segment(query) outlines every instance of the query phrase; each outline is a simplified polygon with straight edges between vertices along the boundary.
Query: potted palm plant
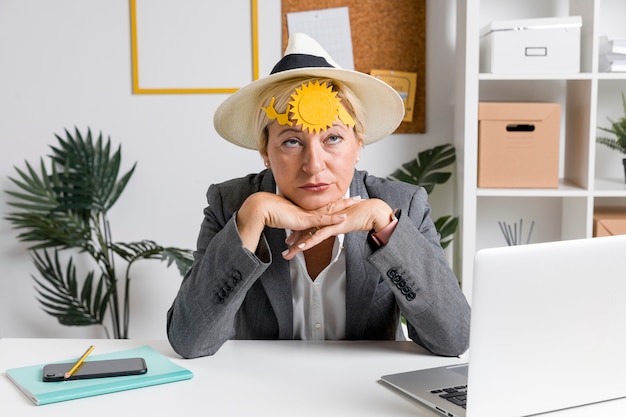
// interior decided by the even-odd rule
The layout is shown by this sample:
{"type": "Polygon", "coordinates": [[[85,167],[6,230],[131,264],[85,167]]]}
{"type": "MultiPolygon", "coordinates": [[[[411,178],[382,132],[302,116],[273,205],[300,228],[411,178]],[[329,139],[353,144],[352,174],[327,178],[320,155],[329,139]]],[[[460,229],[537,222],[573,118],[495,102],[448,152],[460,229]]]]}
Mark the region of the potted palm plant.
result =
{"type": "MultiPolygon", "coordinates": [[[[416,158],[405,163],[390,175],[389,178],[417,185],[424,187],[428,194],[432,192],[436,184],[442,184],[448,181],[453,173],[440,170],[451,165],[456,161],[455,148],[450,144],[444,144],[419,152],[416,158]]],[[[458,218],[451,215],[445,215],[434,221],[435,226],[440,235],[440,241],[441,245],[444,249],[453,241],[453,235],[456,231],[458,227],[458,218]]]]}
{"type": "MultiPolygon", "coordinates": [[[[623,154],[626,155],[626,98],[622,92],[622,102],[624,115],[616,121],[607,117],[612,126],[608,127],[599,127],[597,128],[607,133],[611,133],[614,137],[601,136],[596,138],[596,142],[606,146],[623,154]]],[[[625,181],[626,179],[626,158],[623,158],[623,162],[625,173],[625,181]]]]}
{"type": "Polygon", "coordinates": [[[157,259],[167,262],[167,267],[175,262],[182,276],[192,264],[191,250],[161,246],[150,240],[125,243],[114,241],[108,213],[123,192],[135,169],[136,164],[120,177],[121,146],[113,152],[110,139],[103,140],[101,133],[95,141],[89,129],[83,137],[77,128],[73,136],[66,130],[66,138],[56,135],[58,146],[51,146],[52,153],[39,161],[39,168],[26,162],[26,169],[15,168],[18,176],[10,179],[17,189],[5,191],[14,199],[7,203],[15,210],[5,217],[20,231],[17,239],[30,244],[29,249],[40,277],[34,277],[39,301],[45,312],[55,317],[61,324],[77,326],[102,325],[108,337],[127,338],[129,329],[131,267],[136,261],[144,259],[157,259]],[[77,263],[75,257],[88,257],[95,268],[79,278],[77,263]],[[116,261],[121,260],[126,263],[124,275],[119,277],[116,261]],[[104,323],[107,312],[110,319],[112,334],[104,323]]]}

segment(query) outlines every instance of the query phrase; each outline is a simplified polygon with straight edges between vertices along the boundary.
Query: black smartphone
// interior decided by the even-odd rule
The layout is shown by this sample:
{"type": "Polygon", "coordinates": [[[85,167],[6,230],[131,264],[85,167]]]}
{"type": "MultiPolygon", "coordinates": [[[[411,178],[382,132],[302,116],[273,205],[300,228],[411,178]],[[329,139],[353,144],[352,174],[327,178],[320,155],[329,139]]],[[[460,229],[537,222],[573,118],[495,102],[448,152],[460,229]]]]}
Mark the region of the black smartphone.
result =
{"type": "MultiPolygon", "coordinates": [[[[84,379],[116,376],[137,375],[147,373],[147,365],[143,358],[137,357],[135,358],[128,358],[109,360],[105,360],[85,361],[78,371],[73,374],[68,380],[84,379]]],[[[58,363],[45,365],[43,369],[43,382],[63,381],[65,374],[73,367],[74,363],[58,363]]]]}

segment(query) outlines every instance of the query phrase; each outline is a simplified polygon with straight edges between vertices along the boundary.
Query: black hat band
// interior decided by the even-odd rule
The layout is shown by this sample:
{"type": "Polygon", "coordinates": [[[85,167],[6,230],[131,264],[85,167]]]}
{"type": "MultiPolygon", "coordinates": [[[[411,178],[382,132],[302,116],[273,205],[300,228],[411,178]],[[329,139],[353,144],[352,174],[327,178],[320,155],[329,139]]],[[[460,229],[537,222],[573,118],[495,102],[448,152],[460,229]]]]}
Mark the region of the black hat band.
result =
{"type": "Polygon", "coordinates": [[[274,67],[270,73],[272,74],[294,69],[309,68],[321,67],[334,68],[322,57],[305,54],[288,54],[283,57],[274,67]]]}

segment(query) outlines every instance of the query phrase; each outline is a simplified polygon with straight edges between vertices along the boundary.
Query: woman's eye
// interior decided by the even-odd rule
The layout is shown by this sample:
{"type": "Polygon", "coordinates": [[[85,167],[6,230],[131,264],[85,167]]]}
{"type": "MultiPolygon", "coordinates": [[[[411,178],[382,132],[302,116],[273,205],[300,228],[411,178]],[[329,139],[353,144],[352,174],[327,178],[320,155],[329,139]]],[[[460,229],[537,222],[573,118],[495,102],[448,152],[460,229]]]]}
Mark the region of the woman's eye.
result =
{"type": "Polygon", "coordinates": [[[293,139],[288,139],[283,142],[283,145],[287,147],[294,147],[299,146],[300,142],[296,139],[295,139],[291,138],[293,139]]]}
{"type": "Polygon", "coordinates": [[[340,143],[343,140],[341,136],[335,135],[330,135],[326,140],[327,143],[332,144],[340,143]]]}

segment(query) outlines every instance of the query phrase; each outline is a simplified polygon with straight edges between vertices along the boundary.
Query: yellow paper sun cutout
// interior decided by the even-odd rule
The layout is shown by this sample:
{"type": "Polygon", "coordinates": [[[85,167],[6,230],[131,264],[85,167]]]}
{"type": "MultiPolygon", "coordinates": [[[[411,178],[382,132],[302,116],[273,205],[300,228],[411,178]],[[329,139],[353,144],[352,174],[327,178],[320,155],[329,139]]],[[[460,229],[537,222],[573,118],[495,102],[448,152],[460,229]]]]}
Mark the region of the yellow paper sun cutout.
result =
{"type": "Polygon", "coordinates": [[[291,114],[290,119],[298,126],[302,125],[302,130],[306,129],[310,132],[316,133],[331,127],[338,117],[346,126],[354,126],[355,122],[341,104],[340,99],[336,97],[338,92],[333,92],[331,87],[325,84],[320,84],[319,81],[309,82],[296,89],[294,94],[291,96],[293,100],[289,104],[289,109],[287,113],[281,114],[277,113],[273,106],[274,102],[273,97],[268,107],[262,108],[270,119],[275,119],[282,125],[288,124],[286,115],[291,114]]]}
{"type": "Polygon", "coordinates": [[[279,124],[283,125],[287,125],[291,123],[289,120],[288,113],[281,114],[276,111],[274,107],[275,99],[273,96],[268,107],[262,107],[261,109],[265,111],[268,118],[272,120],[276,119],[279,124]]]}

